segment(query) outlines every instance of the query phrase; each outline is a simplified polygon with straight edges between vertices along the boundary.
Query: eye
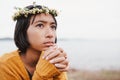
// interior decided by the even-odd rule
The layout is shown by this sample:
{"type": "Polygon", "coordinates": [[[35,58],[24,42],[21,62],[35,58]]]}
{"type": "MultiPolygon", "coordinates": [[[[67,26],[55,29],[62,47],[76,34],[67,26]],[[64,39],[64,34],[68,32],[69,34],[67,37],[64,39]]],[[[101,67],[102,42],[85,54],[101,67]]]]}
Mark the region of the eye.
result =
{"type": "Polygon", "coordinates": [[[57,27],[54,25],[50,27],[54,30],[56,30],[57,27]]]}
{"type": "Polygon", "coordinates": [[[43,27],[45,26],[42,24],[37,24],[36,27],[44,28],[43,27]]]}

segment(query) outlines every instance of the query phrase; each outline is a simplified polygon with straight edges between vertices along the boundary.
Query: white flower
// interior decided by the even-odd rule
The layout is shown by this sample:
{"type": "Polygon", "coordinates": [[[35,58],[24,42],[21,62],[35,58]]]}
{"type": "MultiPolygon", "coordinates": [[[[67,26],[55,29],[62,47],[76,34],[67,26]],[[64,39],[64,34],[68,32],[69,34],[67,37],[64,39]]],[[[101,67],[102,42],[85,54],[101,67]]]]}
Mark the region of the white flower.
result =
{"type": "Polygon", "coordinates": [[[17,10],[17,11],[14,15],[13,17],[12,15],[14,21],[15,20],[16,20],[22,16],[26,17],[27,18],[29,14],[34,14],[32,15],[40,13],[52,14],[53,16],[57,16],[58,14],[56,10],[54,9],[49,9],[48,7],[42,6],[42,9],[36,8],[36,7],[32,9],[29,10],[28,8],[22,8],[24,9],[20,8],[16,8],[17,10]]]}

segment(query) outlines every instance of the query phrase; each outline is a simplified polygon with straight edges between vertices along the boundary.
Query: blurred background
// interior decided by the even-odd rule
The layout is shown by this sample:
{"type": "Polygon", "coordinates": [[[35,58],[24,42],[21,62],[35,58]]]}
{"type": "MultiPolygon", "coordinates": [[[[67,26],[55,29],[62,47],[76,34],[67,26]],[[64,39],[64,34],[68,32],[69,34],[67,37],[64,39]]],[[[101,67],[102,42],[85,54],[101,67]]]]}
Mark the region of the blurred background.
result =
{"type": "Polygon", "coordinates": [[[67,52],[70,63],[69,80],[88,80],[92,79],[93,80],[101,80],[97,77],[101,78],[102,76],[102,80],[120,80],[120,28],[120,0],[16,0],[12,1],[8,0],[1,0],[0,3],[0,15],[1,13],[0,22],[0,56],[4,54],[5,53],[12,51],[16,49],[16,47],[14,43],[13,38],[15,23],[12,19],[12,15],[13,15],[15,11],[14,7],[20,7],[22,8],[27,5],[31,5],[34,1],[38,4],[45,5],[51,8],[56,8],[59,12],[59,16],[57,17],[58,25],[57,33],[58,39],[58,45],[63,48],[67,52]],[[96,72],[98,74],[96,78],[95,76],[96,72]],[[74,76],[72,73],[75,72],[74,76]]]}

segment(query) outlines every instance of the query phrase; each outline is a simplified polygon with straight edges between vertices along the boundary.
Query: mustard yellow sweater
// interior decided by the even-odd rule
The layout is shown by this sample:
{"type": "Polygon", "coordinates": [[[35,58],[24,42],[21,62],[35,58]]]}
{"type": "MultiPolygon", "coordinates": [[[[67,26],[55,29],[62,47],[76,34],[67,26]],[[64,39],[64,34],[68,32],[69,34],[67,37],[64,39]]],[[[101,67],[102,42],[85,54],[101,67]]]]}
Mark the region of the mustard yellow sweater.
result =
{"type": "MultiPolygon", "coordinates": [[[[0,80],[30,80],[29,74],[28,73],[19,55],[18,51],[13,51],[15,52],[12,52],[8,54],[6,54],[1,57],[0,58],[0,80]]],[[[40,57],[40,58],[36,67],[36,69],[32,77],[32,80],[67,80],[66,74],[65,72],[61,72],[52,64],[45,60],[40,57]]],[[[42,52],[41,57],[43,54],[42,52]]]]}

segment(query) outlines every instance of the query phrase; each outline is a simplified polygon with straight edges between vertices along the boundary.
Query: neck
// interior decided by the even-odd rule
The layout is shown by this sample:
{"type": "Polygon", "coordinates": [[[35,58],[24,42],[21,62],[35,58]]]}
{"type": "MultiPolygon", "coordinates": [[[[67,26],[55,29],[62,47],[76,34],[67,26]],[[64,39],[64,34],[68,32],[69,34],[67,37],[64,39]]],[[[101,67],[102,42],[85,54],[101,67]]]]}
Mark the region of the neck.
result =
{"type": "Polygon", "coordinates": [[[37,51],[30,49],[28,49],[25,54],[21,54],[21,58],[25,66],[30,73],[33,74],[37,63],[40,57],[41,53],[41,51],[37,51]]]}

